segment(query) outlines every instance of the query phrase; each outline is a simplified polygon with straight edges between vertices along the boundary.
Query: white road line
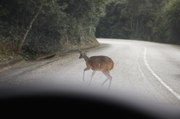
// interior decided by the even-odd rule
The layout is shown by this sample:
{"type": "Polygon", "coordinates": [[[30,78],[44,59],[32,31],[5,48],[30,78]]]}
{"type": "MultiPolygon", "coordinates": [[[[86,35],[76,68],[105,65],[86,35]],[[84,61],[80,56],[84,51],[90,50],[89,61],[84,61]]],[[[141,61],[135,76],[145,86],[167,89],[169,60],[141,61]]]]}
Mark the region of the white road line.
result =
{"type": "Polygon", "coordinates": [[[171,88],[158,76],[152,69],[149,64],[147,60],[147,50],[148,49],[144,48],[144,59],[145,65],[146,65],[148,69],[157,80],[167,89],[179,100],[180,100],[180,95],[171,88]]]}
{"type": "Polygon", "coordinates": [[[138,60],[139,60],[140,54],[137,59],[137,63],[138,69],[143,79],[147,78],[146,77],[142,70],[138,60]]]}

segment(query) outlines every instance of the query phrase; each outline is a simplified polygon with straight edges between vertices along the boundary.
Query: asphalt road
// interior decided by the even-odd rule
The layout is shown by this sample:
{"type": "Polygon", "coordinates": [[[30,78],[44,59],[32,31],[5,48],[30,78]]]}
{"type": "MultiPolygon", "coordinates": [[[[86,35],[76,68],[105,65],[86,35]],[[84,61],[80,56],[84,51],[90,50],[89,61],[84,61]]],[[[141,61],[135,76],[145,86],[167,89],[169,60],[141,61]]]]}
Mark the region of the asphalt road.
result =
{"type": "Polygon", "coordinates": [[[83,70],[85,67],[85,61],[81,59],[78,59],[80,53],[76,52],[70,53],[62,57],[57,57],[47,60],[38,61],[30,62],[24,61],[17,64],[12,67],[5,70],[1,70],[0,75],[0,90],[4,96],[8,95],[17,95],[23,93],[40,93],[42,89],[45,93],[47,90],[60,91],[70,91],[76,94],[75,92],[83,92],[81,93],[100,95],[106,97],[111,100],[116,101],[123,101],[128,104],[132,105],[144,110],[148,110],[150,113],[155,114],[164,115],[165,117],[169,117],[180,114],[180,46],[176,45],[163,44],[157,43],[140,41],[116,39],[98,39],[101,44],[98,48],[89,49],[87,53],[88,56],[103,55],[109,56],[113,59],[115,64],[114,69],[110,72],[113,78],[111,88],[110,90],[107,89],[108,85],[101,86],[102,82],[107,78],[100,72],[97,72],[93,78],[91,85],[88,85],[92,71],[87,71],[85,75],[85,81],[82,81],[83,70]],[[29,87],[37,87],[35,88],[28,88],[28,90],[19,90],[15,93],[11,93],[14,91],[15,92],[14,88],[24,87],[23,88],[29,87]]]}

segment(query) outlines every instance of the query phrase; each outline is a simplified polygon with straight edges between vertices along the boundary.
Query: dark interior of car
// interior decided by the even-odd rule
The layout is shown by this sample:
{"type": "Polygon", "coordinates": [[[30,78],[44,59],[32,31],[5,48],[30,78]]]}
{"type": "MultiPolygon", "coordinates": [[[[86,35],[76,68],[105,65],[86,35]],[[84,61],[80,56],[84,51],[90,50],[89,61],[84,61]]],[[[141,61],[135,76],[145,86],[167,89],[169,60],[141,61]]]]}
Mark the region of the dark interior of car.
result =
{"type": "Polygon", "coordinates": [[[23,96],[19,96],[11,98],[7,98],[1,99],[1,109],[0,107],[1,112],[7,116],[13,116],[10,114],[17,115],[22,115],[31,116],[35,114],[39,115],[40,117],[44,117],[48,116],[53,117],[63,117],[65,118],[71,116],[69,117],[77,118],[75,117],[89,118],[93,117],[94,118],[99,117],[104,118],[108,118],[133,119],[160,119],[160,117],[156,117],[155,115],[151,115],[142,111],[136,110],[135,108],[129,107],[125,104],[118,103],[108,101],[104,101],[101,99],[79,96],[70,95],[64,94],[66,95],[62,95],[52,94],[52,93],[48,95],[39,95],[23,96]]]}

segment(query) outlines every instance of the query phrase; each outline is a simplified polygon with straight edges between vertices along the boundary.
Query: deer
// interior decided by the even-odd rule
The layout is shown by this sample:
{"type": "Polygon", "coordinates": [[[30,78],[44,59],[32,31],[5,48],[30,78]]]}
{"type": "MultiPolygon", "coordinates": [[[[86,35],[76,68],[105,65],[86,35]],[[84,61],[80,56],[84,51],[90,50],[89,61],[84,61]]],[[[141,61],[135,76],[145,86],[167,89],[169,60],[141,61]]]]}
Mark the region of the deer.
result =
{"type": "Polygon", "coordinates": [[[85,72],[86,71],[91,69],[93,71],[91,77],[89,84],[91,84],[92,79],[96,71],[101,71],[107,78],[101,85],[103,86],[109,79],[109,84],[108,88],[110,88],[112,80],[112,76],[110,75],[110,71],[112,70],[114,66],[114,62],[113,61],[110,57],[106,56],[98,55],[100,56],[94,56],[88,57],[86,53],[81,51],[79,51],[80,54],[79,59],[83,59],[82,58],[85,60],[86,64],[86,68],[84,69],[83,76],[83,81],[86,81],[84,80],[85,72]]]}

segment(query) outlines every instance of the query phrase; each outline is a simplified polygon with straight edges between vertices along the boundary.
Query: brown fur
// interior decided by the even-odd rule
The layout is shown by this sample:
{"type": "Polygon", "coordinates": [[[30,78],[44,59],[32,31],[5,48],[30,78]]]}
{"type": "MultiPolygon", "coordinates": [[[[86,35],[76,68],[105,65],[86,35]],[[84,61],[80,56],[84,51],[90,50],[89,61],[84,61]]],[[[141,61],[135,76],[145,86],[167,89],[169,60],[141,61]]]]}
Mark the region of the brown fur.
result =
{"type": "Polygon", "coordinates": [[[91,66],[89,67],[93,70],[100,71],[107,71],[108,72],[113,69],[114,64],[111,58],[110,58],[106,56],[93,56],[89,58],[89,59],[86,63],[87,66],[91,66]]]}
{"type": "Polygon", "coordinates": [[[112,76],[111,78],[110,72],[113,68],[114,67],[114,63],[112,59],[106,56],[93,56],[89,58],[84,52],[80,52],[80,54],[79,58],[83,58],[85,60],[86,64],[87,67],[84,69],[83,76],[83,81],[84,79],[84,75],[85,71],[90,70],[88,69],[92,69],[93,71],[90,82],[91,82],[92,78],[96,71],[101,71],[107,78],[108,79],[104,81],[102,85],[104,85],[104,83],[108,80],[110,80],[109,87],[110,89],[111,82],[112,76]]]}

